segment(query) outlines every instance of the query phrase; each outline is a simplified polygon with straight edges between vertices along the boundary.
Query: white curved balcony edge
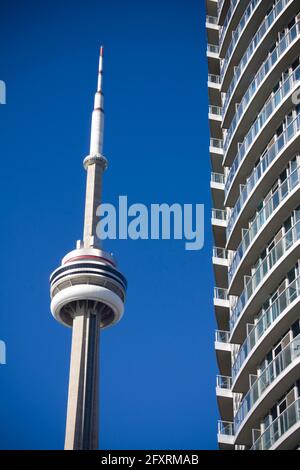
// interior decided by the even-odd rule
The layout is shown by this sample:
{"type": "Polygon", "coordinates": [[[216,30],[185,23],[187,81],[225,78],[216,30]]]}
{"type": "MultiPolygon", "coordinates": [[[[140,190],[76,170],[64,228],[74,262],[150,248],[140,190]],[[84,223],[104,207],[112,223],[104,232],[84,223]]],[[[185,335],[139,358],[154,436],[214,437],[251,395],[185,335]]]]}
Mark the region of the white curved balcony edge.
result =
{"type": "Polygon", "coordinates": [[[240,19],[250,0],[231,0],[231,4],[227,12],[224,22],[220,31],[219,41],[220,47],[220,54],[223,58],[229,45],[233,31],[237,29],[238,24],[240,23],[240,19]]]}
{"type": "MultiPolygon", "coordinates": [[[[252,439],[251,430],[256,427],[260,419],[271,407],[276,400],[279,400],[284,393],[292,384],[298,380],[300,371],[300,356],[298,351],[298,355],[294,358],[287,367],[283,369],[267,387],[258,399],[249,410],[247,414],[238,426],[234,425],[235,433],[235,444],[245,444],[250,445],[252,439]]],[[[300,341],[298,337],[299,349],[300,351],[300,341]]]]}
{"type": "Polygon", "coordinates": [[[219,41],[220,51],[223,55],[223,47],[227,36],[229,31],[230,31],[230,25],[235,12],[238,4],[239,4],[239,0],[231,0],[229,8],[228,8],[226,16],[222,25],[220,29],[219,41]]]}
{"type": "Polygon", "coordinates": [[[252,446],[250,450],[276,450],[293,449],[299,443],[300,435],[300,397],[287,407],[288,408],[281,413],[255,442],[252,446]]]}
{"type": "MultiPolygon", "coordinates": [[[[273,21],[259,40],[255,47],[252,51],[247,53],[250,49],[251,44],[254,43],[254,38],[249,46],[236,69],[235,74],[227,90],[224,89],[224,80],[222,80],[221,89],[223,91],[227,91],[225,100],[223,104],[223,110],[224,122],[226,122],[227,114],[230,110],[237,99],[237,91],[243,85],[245,89],[248,85],[248,79],[253,75],[249,72],[257,69],[256,68],[261,61],[261,56],[260,49],[265,51],[265,50],[270,48],[272,44],[272,34],[279,30],[286,23],[287,19],[292,13],[297,14],[297,6],[293,0],[278,0],[272,11],[276,9],[277,13],[273,21]],[[280,9],[279,2],[285,6],[280,9]],[[242,67],[240,71],[238,71],[238,67],[242,67]],[[248,55],[247,59],[245,59],[246,54],[248,55]],[[244,61],[244,65],[242,66],[243,61],[244,61]]],[[[243,96],[244,93],[240,91],[238,96],[243,96]]],[[[269,23],[268,22],[267,18],[264,23],[265,24],[269,23]]]]}
{"type": "MultiPolygon", "coordinates": [[[[289,91],[276,106],[260,128],[259,130],[256,130],[253,125],[249,131],[243,143],[240,147],[239,151],[236,157],[237,161],[235,165],[233,164],[225,182],[225,206],[232,206],[238,197],[239,182],[249,174],[253,168],[257,156],[262,154],[262,152],[270,140],[274,132],[274,128],[281,123],[284,117],[291,108],[291,100],[292,96],[299,86],[300,80],[297,79],[289,91]],[[242,148],[246,146],[246,139],[251,137],[251,143],[247,143],[248,148],[244,150],[244,154],[240,157],[242,150],[242,148]]],[[[254,124],[255,124],[259,121],[256,120],[254,124]]]]}
{"type": "MultiPolygon", "coordinates": [[[[297,318],[300,300],[299,290],[300,278],[298,278],[291,284],[295,285],[295,295],[288,298],[287,294],[293,288],[290,285],[273,304],[264,315],[274,316],[275,317],[266,328],[261,336],[258,337],[255,343],[245,354],[243,360],[241,358],[238,370],[237,369],[234,362],[232,369],[233,377],[232,390],[235,392],[244,393],[247,391],[249,384],[249,374],[253,374],[257,366],[265,356],[279,337],[285,333],[288,328],[297,318]],[[287,305],[281,312],[277,312],[280,308],[281,299],[279,298],[284,295],[287,305]]],[[[257,326],[257,324],[247,337],[241,348],[245,345],[250,336],[257,326]]],[[[236,357],[236,361],[239,356],[240,350],[236,357]]]]}
{"type": "Polygon", "coordinates": [[[234,431],[233,424],[232,422],[224,421],[220,421],[222,420],[218,421],[218,431],[217,438],[220,450],[229,450],[233,449],[234,445],[234,431]]]}
{"type": "MultiPolygon", "coordinates": [[[[275,208],[273,203],[269,205],[267,211],[267,215],[264,214],[264,221],[255,235],[251,240],[238,262],[237,262],[233,271],[230,270],[234,262],[234,256],[228,270],[228,282],[229,280],[228,291],[229,295],[238,295],[242,287],[244,271],[246,270],[246,267],[254,263],[257,255],[267,243],[269,239],[270,233],[275,233],[277,227],[279,228],[284,222],[286,216],[300,200],[300,167],[298,167],[284,183],[287,182],[286,186],[290,185],[289,189],[275,208]],[[295,178],[294,182],[293,184],[293,178],[295,178]]],[[[263,208],[254,221],[256,224],[258,219],[262,217],[263,208]]],[[[241,247],[245,238],[244,236],[238,249],[241,247]]],[[[275,193],[275,199],[278,195],[275,193]]],[[[253,227],[254,223],[250,226],[253,227]]],[[[250,228],[247,233],[249,233],[250,228]]]]}
{"type": "Polygon", "coordinates": [[[228,220],[227,227],[227,249],[237,249],[237,244],[240,239],[240,230],[246,224],[250,217],[252,208],[257,207],[265,192],[265,188],[272,184],[274,178],[280,169],[280,165],[285,164],[296,153],[299,148],[300,140],[300,113],[291,125],[293,128],[291,132],[289,128],[283,133],[265,155],[261,163],[251,174],[245,187],[235,205],[228,220]],[[278,144],[282,140],[283,143],[281,149],[278,144]],[[250,191],[247,187],[252,185],[250,191]],[[240,208],[238,210],[238,204],[240,204],[240,208]],[[234,218],[232,224],[232,216],[234,218]]]}
{"type": "Polygon", "coordinates": [[[224,20],[229,7],[228,4],[230,4],[230,0],[218,0],[218,23],[222,23],[224,20]],[[228,6],[227,7],[227,8],[224,7],[228,6]]]}
{"type": "MultiPolygon", "coordinates": [[[[284,249],[282,256],[279,256],[277,260],[270,269],[269,266],[265,275],[257,285],[243,307],[241,308],[240,313],[234,313],[232,312],[230,321],[231,329],[230,342],[241,344],[243,342],[246,335],[244,329],[249,320],[259,309],[268,294],[270,294],[275,287],[279,282],[282,276],[287,273],[294,261],[299,256],[300,248],[300,221],[290,229],[296,231],[292,233],[294,238],[289,247],[284,249]],[[233,319],[233,315],[236,317],[233,319]]],[[[236,308],[241,300],[242,295],[246,293],[246,289],[239,298],[235,307],[236,308]]],[[[279,241],[284,244],[284,239],[279,241]]],[[[278,247],[278,243],[274,248],[278,247]]],[[[253,277],[251,279],[252,282],[253,277]]]]}
{"type": "MultiPolygon", "coordinates": [[[[256,76],[249,86],[239,105],[230,125],[227,136],[224,142],[224,163],[230,163],[230,156],[234,148],[236,147],[241,136],[245,135],[244,129],[249,129],[253,120],[253,116],[263,113],[263,109],[267,108],[267,103],[274,99],[269,97],[270,93],[270,87],[266,85],[270,82],[275,81],[274,77],[280,78],[282,69],[287,66],[290,60],[290,54],[294,54],[294,51],[299,47],[300,37],[300,23],[298,22],[282,40],[281,44],[289,38],[289,44],[283,52],[279,45],[274,51],[268,60],[271,64],[273,55],[276,57],[276,60],[272,65],[267,74],[266,73],[262,79],[261,72],[264,68],[265,64],[260,68],[256,76]],[[259,81],[252,92],[254,82],[259,81]],[[265,103],[264,107],[262,108],[260,103],[265,103]],[[281,51],[278,54],[277,50],[281,51]]],[[[292,79],[293,71],[286,80],[292,79]]],[[[284,90],[284,84],[280,87],[284,90]]]]}
{"type": "MultiPolygon", "coordinates": [[[[224,88],[228,82],[227,76],[232,68],[232,62],[234,58],[235,54],[241,43],[243,40],[244,45],[248,43],[253,34],[254,29],[252,23],[253,18],[256,14],[260,6],[265,4],[265,0],[251,0],[248,4],[241,19],[232,35],[230,43],[226,49],[226,54],[222,62],[221,66],[221,70],[222,84],[224,88]]],[[[221,50],[221,44],[220,47],[221,50]]]]}
{"type": "Polygon", "coordinates": [[[280,438],[276,440],[274,444],[270,447],[270,450],[287,450],[294,449],[296,445],[298,445],[300,441],[300,407],[299,405],[299,409],[298,413],[299,413],[296,417],[296,423],[284,432],[283,433],[280,438]]]}

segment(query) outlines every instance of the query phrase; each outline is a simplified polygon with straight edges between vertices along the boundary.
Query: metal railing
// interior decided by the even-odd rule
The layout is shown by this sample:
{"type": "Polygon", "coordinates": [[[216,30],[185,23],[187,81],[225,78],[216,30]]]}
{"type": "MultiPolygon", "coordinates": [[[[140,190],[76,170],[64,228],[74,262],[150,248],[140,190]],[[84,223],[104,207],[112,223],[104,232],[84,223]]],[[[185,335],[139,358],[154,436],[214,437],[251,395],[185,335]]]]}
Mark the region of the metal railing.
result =
{"type": "Polygon", "coordinates": [[[220,84],[221,82],[221,77],[218,75],[212,74],[208,74],[208,81],[209,83],[220,84]]]}
{"type": "Polygon", "coordinates": [[[224,260],[228,260],[228,250],[224,249],[226,248],[217,247],[213,247],[213,257],[216,258],[222,259],[224,260]]]}
{"type": "Polygon", "coordinates": [[[216,330],[215,333],[215,342],[223,343],[227,344],[229,343],[230,333],[229,331],[216,330]]]}
{"type": "MultiPolygon", "coordinates": [[[[300,80],[300,64],[283,83],[281,87],[277,90],[275,94],[271,96],[265,104],[245,137],[243,142],[240,146],[237,154],[232,164],[226,180],[226,190],[227,192],[235,175],[241,164],[241,162],[245,160],[248,150],[253,143],[257,138],[265,124],[272,114],[280,107],[282,103],[291,92],[296,85],[298,85],[300,80]]],[[[229,142],[226,137],[224,144],[224,151],[228,150],[229,142]]],[[[234,131],[232,128],[232,133],[230,137],[232,137],[234,131]]]]}
{"type": "MultiPolygon", "coordinates": [[[[271,147],[265,151],[261,158],[260,163],[255,167],[242,190],[234,207],[230,214],[227,227],[227,239],[228,239],[232,231],[234,225],[241,211],[249,197],[250,193],[255,187],[269,168],[273,161],[290,141],[291,141],[300,130],[300,113],[298,113],[297,117],[277,139],[271,147]]],[[[225,194],[226,192],[226,184],[228,180],[225,181],[225,194]]]]}
{"type": "Polygon", "coordinates": [[[210,115],[214,115],[221,116],[222,114],[222,108],[218,106],[213,105],[209,105],[209,113],[210,115]]]}
{"type": "Polygon", "coordinates": [[[288,306],[300,295],[300,277],[298,277],[280,294],[262,314],[258,321],[252,328],[238,352],[232,367],[232,378],[235,379],[245,361],[252,350],[266,331],[271,327],[275,320],[283,314],[288,306]]]}
{"type": "Polygon", "coordinates": [[[239,0],[231,0],[231,2],[224,21],[222,28],[220,28],[220,29],[219,39],[220,47],[223,43],[224,38],[227,28],[228,25],[231,20],[233,13],[237,4],[239,0]]]}
{"type": "Polygon", "coordinates": [[[226,210],[218,209],[212,209],[212,219],[214,219],[222,221],[226,221],[227,219],[227,215],[226,210]]]}
{"type": "Polygon", "coordinates": [[[233,256],[229,266],[228,277],[230,283],[245,253],[260,230],[272,216],[277,207],[289,196],[296,186],[300,184],[300,167],[298,166],[289,176],[286,180],[282,182],[278,188],[267,201],[251,223],[249,229],[244,234],[239,246],[233,256]]]}
{"type": "Polygon", "coordinates": [[[211,181],[212,183],[216,183],[224,185],[225,181],[225,179],[224,174],[212,172],[211,175],[211,181]]]}
{"type": "Polygon", "coordinates": [[[218,18],[213,16],[207,15],[206,16],[206,23],[214,25],[217,25],[218,23],[218,18]]]}
{"type": "Polygon", "coordinates": [[[242,423],[251,409],[265,391],[284,370],[295,360],[300,356],[300,335],[298,335],[292,342],[288,344],[262,372],[253,384],[248,392],[243,399],[237,412],[234,419],[234,423],[235,433],[239,429],[242,423]]]}
{"type": "Polygon", "coordinates": [[[256,51],[258,45],[262,38],[267,35],[268,31],[286,6],[294,0],[278,0],[274,7],[265,19],[259,28],[257,32],[250,43],[245,53],[240,61],[238,66],[235,68],[235,72],[232,80],[227,92],[225,101],[224,106],[224,112],[226,112],[228,103],[233,91],[249,61],[256,51]]]}
{"type": "Polygon", "coordinates": [[[287,231],[283,237],[279,240],[268,254],[260,263],[253,274],[250,278],[232,311],[230,319],[230,329],[232,331],[245,306],[258,287],[275,265],[283,256],[300,238],[300,221],[298,221],[292,228],[287,231]]]}
{"type": "Polygon", "coordinates": [[[252,0],[247,7],[237,27],[233,32],[231,41],[226,51],[226,54],[223,61],[222,60],[221,76],[224,76],[225,72],[236,45],[251,16],[257,5],[264,0],[252,0]]]}
{"type": "Polygon", "coordinates": [[[228,293],[227,289],[224,288],[214,287],[214,299],[221,300],[229,300],[228,297],[228,293]]]}
{"type": "MultiPolygon", "coordinates": [[[[247,106],[251,101],[252,97],[265,76],[276,61],[283,53],[286,48],[297,36],[297,34],[300,30],[300,26],[298,22],[293,27],[289,33],[282,39],[280,45],[272,53],[268,60],[269,62],[269,67],[265,68],[264,65],[254,80],[251,84],[238,107],[235,115],[228,130],[224,144],[224,151],[226,152],[232,139],[234,134],[247,106]],[[261,70],[265,71],[265,75],[261,70]],[[282,48],[283,44],[286,47],[282,48]]],[[[269,117],[280,104],[283,99],[287,96],[294,84],[298,82],[300,78],[300,66],[298,66],[286,79],[276,93],[271,95],[264,105],[257,118],[245,138],[243,142],[249,141],[248,148],[254,137],[261,129],[269,117]]],[[[235,166],[237,168],[239,164],[239,160],[235,166]]],[[[240,148],[237,155],[238,157],[240,153],[240,148]]]]}
{"type": "Polygon", "coordinates": [[[234,425],[232,422],[222,421],[218,421],[218,433],[219,435],[234,436],[234,425]]]}
{"type": "Polygon", "coordinates": [[[298,398],[285,410],[277,417],[255,442],[251,448],[251,450],[269,450],[291,427],[300,422],[300,398],[298,398]]]}
{"type": "Polygon", "coordinates": [[[227,390],[230,390],[232,386],[232,379],[231,377],[218,375],[216,377],[216,386],[219,388],[227,390]]]}
{"type": "Polygon", "coordinates": [[[219,47],[218,45],[208,44],[207,47],[207,51],[208,53],[219,54],[219,47]]]}
{"type": "Polygon", "coordinates": [[[223,150],[223,140],[214,138],[211,138],[210,141],[210,147],[218,148],[219,149],[223,150]]]}

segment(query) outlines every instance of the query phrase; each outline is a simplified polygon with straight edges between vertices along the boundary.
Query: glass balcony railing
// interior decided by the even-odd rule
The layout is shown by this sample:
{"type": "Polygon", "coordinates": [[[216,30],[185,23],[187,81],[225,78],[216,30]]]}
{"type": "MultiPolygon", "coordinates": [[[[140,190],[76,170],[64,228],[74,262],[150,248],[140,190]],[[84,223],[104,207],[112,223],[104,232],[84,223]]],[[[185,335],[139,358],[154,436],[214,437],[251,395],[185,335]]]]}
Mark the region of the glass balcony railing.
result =
{"type": "Polygon", "coordinates": [[[224,185],[225,181],[225,179],[224,174],[216,173],[212,172],[211,175],[211,183],[215,183],[224,185]]]}
{"type": "Polygon", "coordinates": [[[223,150],[223,140],[214,138],[211,138],[210,141],[210,147],[219,148],[217,149],[223,150]]]}
{"type": "Polygon", "coordinates": [[[228,300],[228,298],[227,289],[221,288],[214,287],[214,299],[221,300],[228,300]]]}
{"type": "Polygon", "coordinates": [[[231,281],[245,253],[260,230],[271,217],[276,209],[291,193],[300,182],[300,167],[298,166],[278,188],[267,201],[252,222],[248,230],[243,235],[242,241],[232,257],[228,272],[228,280],[231,281]]]}
{"type": "Polygon", "coordinates": [[[234,436],[234,425],[232,422],[222,421],[218,421],[218,434],[221,435],[230,436],[234,436]]]}
{"type": "Polygon", "coordinates": [[[243,344],[240,348],[235,359],[232,369],[232,378],[235,379],[245,361],[252,350],[263,335],[274,322],[300,294],[300,277],[298,277],[281,293],[263,313],[257,322],[252,328],[243,344]]]}
{"type": "Polygon", "coordinates": [[[254,443],[251,450],[269,450],[291,427],[300,422],[300,398],[298,398],[285,410],[280,414],[254,443]]]}
{"type": "Polygon", "coordinates": [[[232,381],[231,377],[225,376],[217,375],[216,379],[216,383],[217,387],[226,390],[230,390],[232,385],[232,381]]]}
{"type": "Polygon", "coordinates": [[[252,276],[251,276],[231,313],[230,322],[230,329],[232,331],[245,306],[257,288],[273,267],[281,258],[300,238],[300,221],[298,221],[276,244],[266,257],[262,260],[252,276]]]}
{"type": "Polygon", "coordinates": [[[211,16],[207,15],[206,18],[206,23],[213,25],[217,25],[218,23],[218,18],[216,17],[211,16]]]}
{"type": "Polygon", "coordinates": [[[227,250],[224,248],[217,247],[213,247],[213,257],[216,258],[226,260],[228,260],[228,250],[227,250]]]}
{"type": "Polygon", "coordinates": [[[215,335],[215,341],[221,343],[229,343],[230,332],[228,331],[226,331],[216,330],[215,335]]]}
{"type": "Polygon", "coordinates": [[[215,219],[221,221],[226,221],[227,217],[226,212],[225,210],[217,209],[212,209],[212,219],[215,219]]]}
{"type": "Polygon", "coordinates": [[[238,41],[253,12],[259,3],[260,3],[264,0],[252,0],[247,7],[236,29],[232,34],[232,38],[230,43],[227,49],[225,57],[223,61],[222,60],[221,76],[225,76],[224,75],[233,52],[238,41]]]}
{"type": "MultiPolygon", "coordinates": [[[[265,104],[261,111],[248,132],[243,142],[239,147],[239,149],[228,174],[226,181],[226,190],[228,190],[235,175],[242,162],[245,158],[248,150],[255,140],[263,127],[272,114],[279,108],[284,100],[290,93],[294,86],[299,83],[300,77],[300,67],[299,65],[284,82],[281,87],[277,90],[275,94],[271,96],[265,104]]],[[[228,141],[227,137],[224,143],[224,151],[226,152],[230,141],[233,134],[231,134],[228,141]]],[[[233,130],[229,131],[233,133],[233,130]]]]}
{"type": "Polygon", "coordinates": [[[233,13],[237,4],[239,0],[232,0],[225,19],[222,28],[220,29],[219,40],[221,46],[223,43],[224,38],[228,25],[231,20],[233,13]]]}
{"type": "MultiPolygon", "coordinates": [[[[281,40],[279,44],[261,67],[248,88],[243,98],[239,104],[235,115],[228,130],[224,144],[224,150],[227,150],[239,122],[244,114],[246,108],[255,93],[265,77],[273,66],[284,53],[287,48],[300,33],[300,24],[296,23],[291,29],[281,40]]],[[[289,90],[285,90],[285,87],[292,86],[295,81],[299,80],[300,72],[299,66],[286,80],[282,86],[281,91],[277,90],[276,97],[274,95],[273,106],[276,107],[280,99],[280,93],[282,94],[282,98],[287,94],[289,90]]],[[[264,115],[264,113],[269,112],[270,114],[270,108],[273,97],[270,97],[268,101],[265,104],[260,114],[260,115],[264,115]]],[[[260,127],[264,124],[262,123],[260,127]]]]}
{"type": "Polygon", "coordinates": [[[218,3],[217,7],[218,13],[219,15],[222,10],[225,0],[219,0],[218,3]]]}
{"type": "Polygon", "coordinates": [[[274,7],[265,19],[259,28],[248,47],[239,64],[235,69],[235,72],[233,78],[226,94],[224,105],[224,112],[226,112],[230,98],[231,98],[233,91],[249,61],[255,52],[259,43],[262,39],[267,33],[269,29],[274,23],[283,10],[287,5],[294,0],[278,0],[274,7]]]}
{"type": "MultiPolygon", "coordinates": [[[[287,128],[277,139],[268,150],[265,151],[259,163],[254,169],[243,188],[235,205],[229,216],[227,227],[227,239],[229,238],[236,221],[250,194],[262,177],[267,171],[273,161],[284,148],[300,131],[300,112],[292,123],[291,122],[287,128]]],[[[226,184],[228,180],[225,181],[225,195],[226,193],[226,184]]]]}
{"type": "Polygon", "coordinates": [[[210,83],[219,84],[221,83],[221,79],[219,75],[209,74],[208,75],[208,82],[210,83]]]}
{"type": "Polygon", "coordinates": [[[218,45],[208,44],[207,47],[207,51],[208,53],[219,54],[219,47],[218,45]]]}
{"type": "Polygon", "coordinates": [[[234,424],[235,432],[237,432],[248,413],[265,391],[284,370],[296,359],[300,356],[300,335],[298,335],[292,342],[288,344],[262,372],[253,384],[248,392],[243,399],[237,412],[234,419],[234,424]]]}
{"type": "Polygon", "coordinates": [[[218,106],[212,105],[210,105],[209,108],[209,113],[210,115],[214,115],[221,116],[222,114],[222,108],[218,106]]]}

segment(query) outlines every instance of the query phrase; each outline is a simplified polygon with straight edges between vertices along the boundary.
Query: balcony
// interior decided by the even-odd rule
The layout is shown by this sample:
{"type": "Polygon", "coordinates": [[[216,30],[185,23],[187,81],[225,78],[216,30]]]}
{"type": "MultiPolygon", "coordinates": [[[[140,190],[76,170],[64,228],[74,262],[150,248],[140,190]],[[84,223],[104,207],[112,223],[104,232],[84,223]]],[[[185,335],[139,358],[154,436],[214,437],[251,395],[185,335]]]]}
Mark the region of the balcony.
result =
{"type": "Polygon", "coordinates": [[[267,86],[260,88],[265,79],[272,77],[272,73],[278,64],[281,58],[285,56],[287,50],[292,44],[297,45],[300,38],[300,23],[296,23],[287,34],[283,37],[278,45],[262,65],[250,85],[238,106],[227,133],[224,143],[225,160],[229,161],[226,155],[231,153],[231,149],[236,147],[237,143],[244,135],[246,130],[253,120],[253,114],[256,115],[259,113],[259,120],[257,117],[257,123],[263,116],[263,121],[260,125],[261,128],[275,108],[278,107],[285,97],[288,96],[290,90],[299,79],[300,75],[299,67],[293,72],[290,75],[283,84],[274,97],[272,96],[268,98],[269,90],[267,86]],[[261,111],[261,103],[266,101],[267,101],[261,111]],[[256,97],[255,104],[254,102],[255,95],[256,97]],[[243,127],[241,124],[243,121],[243,127]]]}
{"type": "Polygon", "coordinates": [[[218,14],[218,0],[206,0],[206,10],[208,15],[213,16],[217,16],[218,14]]]}
{"type": "Polygon", "coordinates": [[[245,90],[249,85],[252,76],[251,71],[257,69],[264,58],[264,55],[272,45],[276,39],[278,30],[286,25],[286,21],[291,17],[293,13],[297,15],[297,4],[292,0],[278,0],[271,12],[268,15],[260,26],[235,70],[234,76],[228,88],[227,83],[225,84],[227,91],[223,109],[224,115],[224,123],[226,121],[229,108],[233,108],[234,102],[239,102],[243,95],[245,90]]]}
{"type": "Polygon", "coordinates": [[[234,427],[232,422],[222,421],[218,421],[218,442],[220,450],[233,450],[234,446],[234,427]]]}
{"type": "Polygon", "coordinates": [[[209,74],[208,75],[208,83],[209,87],[211,85],[217,85],[218,87],[218,89],[220,89],[219,85],[221,84],[221,79],[219,75],[209,74]]]}
{"type": "MultiPolygon", "coordinates": [[[[257,154],[253,149],[256,142],[256,151],[258,146],[257,143],[262,132],[264,129],[263,138],[269,140],[274,132],[273,128],[270,124],[269,138],[266,134],[266,126],[272,122],[271,119],[279,109],[282,115],[277,117],[278,124],[282,120],[286,113],[291,107],[290,101],[292,94],[296,91],[299,86],[300,74],[300,66],[298,66],[294,72],[288,77],[274,95],[272,95],[263,107],[247,134],[242,144],[240,144],[238,152],[233,162],[227,177],[225,185],[226,198],[237,172],[241,171],[241,167],[243,163],[251,167],[249,150],[252,149],[251,156],[252,156],[252,160],[257,158],[257,154]]],[[[224,161],[226,158],[226,145],[228,150],[230,135],[229,133],[224,144],[224,153],[225,151],[224,161]]],[[[265,142],[261,145],[263,146],[265,142]]]]}
{"type": "Polygon", "coordinates": [[[265,297],[264,290],[261,291],[262,286],[268,279],[268,290],[272,290],[272,285],[280,282],[282,275],[290,269],[290,265],[298,254],[300,243],[300,221],[298,221],[275,245],[266,257],[261,262],[253,274],[249,279],[235,306],[233,307],[230,318],[230,327],[232,338],[239,342],[243,336],[241,331],[242,325],[239,326],[239,336],[235,330],[238,322],[244,325],[247,319],[247,315],[244,315],[246,309],[248,312],[252,311],[252,315],[263,301],[265,297]],[[258,291],[260,294],[258,297],[258,291]]]}
{"type": "Polygon", "coordinates": [[[214,16],[207,15],[206,18],[206,24],[210,26],[217,26],[218,24],[218,18],[216,17],[212,17],[214,16]]]}
{"type": "Polygon", "coordinates": [[[216,386],[216,392],[218,404],[219,412],[222,419],[228,421],[233,420],[233,395],[231,389],[232,382],[231,377],[225,376],[217,375],[216,386]]]}
{"type": "Polygon", "coordinates": [[[219,31],[218,18],[207,14],[206,19],[206,23],[207,39],[209,43],[213,44],[217,44],[219,41],[219,31]]]}
{"type": "Polygon", "coordinates": [[[239,246],[235,252],[230,263],[228,274],[228,281],[230,285],[230,290],[235,291],[234,286],[237,283],[237,290],[241,289],[242,276],[237,276],[237,271],[242,269],[244,263],[250,265],[254,263],[256,254],[262,250],[269,240],[269,233],[272,233],[279,225],[283,223],[287,213],[296,205],[299,198],[300,178],[300,167],[298,166],[282,184],[278,188],[264,205],[252,222],[248,230],[243,232],[243,237],[239,246]],[[267,225],[269,229],[263,238],[263,230],[267,225]],[[258,247],[258,238],[260,242],[258,247]],[[274,221],[269,220],[274,218],[274,221]]]}
{"type": "Polygon", "coordinates": [[[300,131],[300,112],[295,119],[277,139],[273,145],[264,153],[259,164],[255,167],[244,186],[230,215],[227,228],[227,243],[228,247],[234,246],[235,242],[238,238],[237,234],[241,228],[243,223],[246,223],[250,215],[246,210],[246,206],[255,207],[259,202],[258,198],[262,198],[268,183],[271,184],[277,173],[278,169],[278,164],[285,156],[285,161],[298,150],[300,131]],[[269,182],[264,181],[268,176],[269,182]],[[242,213],[244,217],[241,217],[242,213]]]}
{"type": "Polygon", "coordinates": [[[220,56],[223,57],[226,53],[226,51],[229,46],[232,36],[232,35],[237,28],[239,24],[241,18],[244,12],[248,5],[249,0],[231,0],[231,3],[224,20],[223,25],[220,29],[220,35],[219,39],[220,49],[220,56]]]}
{"type": "Polygon", "coordinates": [[[220,73],[220,67],[219,50],[219,46],[215,44],[208,44],[207,47],[207,51],[208,65],[209,73],[215,75],[219,75],[220,73]]]}
{"type": "MultiPolygon", "coordinates": [[[[250,26],[252,32],[256,30],[259,25],[257,24],[255,30],[251,22],[251,18],[256,11],[258,5],[266,2],[262,0],[252,0],[246,7],[244,13],[241,18],[236,28],[232,33],[231,40],[227,47],[225,56],[222,62],[221,69],[221,76],[224,77],[228,71],[231,60],[234,55],[236,48],[246,29],[250,26]]],[[[244,44],[248,44],[251,38],[250,31],[248,35],[244,40],[244,44]]],[[[236,64],[242,57],[238,57],[235,61],[236,64]]],[[[236,1],[232,3],[236,3],[236,1]]]]}
{"type": "MultiPolygon", "coordinates": [[[[235,358],[232,368],[232,379],[236,388],[241,392],[245,392],[247,388],[248,384],[249,373],[254,371],[256,366],[260,361],[268,352],[279,337],[283,336],[285,332],[296,319],[298,313],[300,298],[300,277],[298,277],[272,302],[268,309],[264,311],[255,325],[248,331],[248,335],[239,350],[235,358]]],[[[249,324],[248,328],[252,327],[249,324]]]]}
{"type": "Polygon", "coordinates": [[[286,346],[264,370],[255,381],[243,399],[234,419],[234,426],[237,443],[251,443],[251,429],[256,422],[268,411],[275,401],[280,399],[285,390],[289,388],[299,377],[300,353],[300,334],[293,341],[286,346]],[[279,383],[280,378],[283,382],[280,387],[279,383]],[[269,395],[271,388],[273,393],[269,395]]]}
{"type": "Polygon", "coordinates": [[[221,125],[222,117],[222,108],[218,106],[210,105],[209,108],[208,118],[209,118],[210,133],[213,137],[221,139],[222,135],[221,125]]]}
{"type": "Polygon", "coordinates": [[[223,331],[217,330],[215,334],[215,348],[217,359],[218,366],[221,374],[225,376],[229,376],[231,372],[231,355],[232,347],[229,341],[229,331],[223,331]]]}
{"type": "Polygon", "coordinates": [[[235,8],[239,1],[240,0],[231,0],[230,5],[228,10],[223,24],[220,30],[219,40],[220,48],[221,50],[224,42],[224,39],[227,33],[227,28],[232,18],[235,8]]]}
{"type": "Polygon", "coordinates": [[[211,138],[210,141],[209,151],[210,153],[212,168],[214,172],[222,172],[223,170],[222,161],[223,153],[224,155],[223,148],[223,141],[224,140],[211,138]]]}
{"type": "Polygon", "coordinates": [[[251,448],[251,450],[287,450],[295,448],[299,442],[300,438],[300,398],[299,398],[294,402],[275,419],[272,423],[255,442],[251,448]]]}
{"type": "Polygon", "coordinates": [[[209,100],[210,104],[220,107],[222,103],[221,98],[220,89],[221,85],[220,84],[220,75],[208,74],[208,82],[209,100]]]}
{"type": "Polygon", "coordinates": [[[213,263],[215,280],[217,285],[221,288],[227,288],[228,283],[228,279],[227,275],[228,271],[228,263],[229,263],[228,259],[229,255],[228,251],[223,248],[214,247],[213,250],[213,259],[212,257],[213,263]]]}
{"type": "Polygon", "coordinates": [[[212,193],[212,197],[214,204],[216,208],[224,207],[224,187],[225,179],[224,174],[218,173],[213,173],[215,172],[211,173],[211,181],[210,185],[212,193]]]}
{"type": "Polygon", "coordinates": [[[218,246],[225,246],[226,238],[227,217],[226,212],[225,210],[214,208],[216,209],[212,209],[212,216],[211,223],[213,228],[213,232],[215,241],[218,246]]]}
{"type": "Polygon", "coordinates": [[[218,10],[217,8],[218,14],[218,22],[222,24],[226,16],[228,9],[230,6],[230,0],[219,0],[218,3],[218,10]]]}

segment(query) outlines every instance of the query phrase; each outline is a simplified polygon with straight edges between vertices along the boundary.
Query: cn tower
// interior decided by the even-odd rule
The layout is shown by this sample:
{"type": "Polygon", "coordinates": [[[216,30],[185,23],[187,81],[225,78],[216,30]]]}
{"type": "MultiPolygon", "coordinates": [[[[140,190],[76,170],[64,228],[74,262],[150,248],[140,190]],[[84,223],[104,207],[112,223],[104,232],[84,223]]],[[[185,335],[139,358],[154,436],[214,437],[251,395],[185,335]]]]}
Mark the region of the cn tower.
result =
{"type": "Polygon", "coordinates": [[[50,279],[51,311],[55,319],[64,325],[72,328],[72,339],[69,384],[65,442],[65,450],[79,450],[98,449],[99,445],[99,353],[100,331],[118,322],[123,314],[126,289],[127,285],[125,277],[121,274],[112,255],[104,251],[96,235],[97,218],[96,213],[97,209],[101,203],[103,174],[107,167],[107,160],[103,155],[103,143],[104,111],[102,87],[103,69],[103,49],[101,46],[99,63],[98,84],[94,102],[94,109],[92,114],[90,152],[83,162],[84,167],[87,173],[83,241],[77,241],[76,249],[67,254],[62,260],[61,265],[51,274],[50,279]]]}

